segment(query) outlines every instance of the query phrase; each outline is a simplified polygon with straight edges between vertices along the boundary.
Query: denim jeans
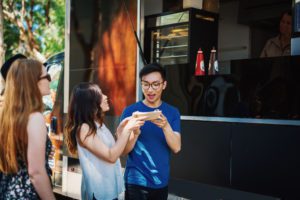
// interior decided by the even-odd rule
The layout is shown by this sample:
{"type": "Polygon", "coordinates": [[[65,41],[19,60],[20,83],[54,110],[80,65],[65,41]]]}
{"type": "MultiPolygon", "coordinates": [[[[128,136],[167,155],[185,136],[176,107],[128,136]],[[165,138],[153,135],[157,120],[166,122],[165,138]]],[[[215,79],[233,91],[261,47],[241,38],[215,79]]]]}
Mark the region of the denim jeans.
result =
{"type": "Polygon", "coordinates": [[[125,196],[125,200],[167,200],[168,196],[168,186],[167,186],[163,188],[156,189],[150,188],[145,187],[132,184],[127,184],[126,182],[125,187],[126,187],[125,196]]]}

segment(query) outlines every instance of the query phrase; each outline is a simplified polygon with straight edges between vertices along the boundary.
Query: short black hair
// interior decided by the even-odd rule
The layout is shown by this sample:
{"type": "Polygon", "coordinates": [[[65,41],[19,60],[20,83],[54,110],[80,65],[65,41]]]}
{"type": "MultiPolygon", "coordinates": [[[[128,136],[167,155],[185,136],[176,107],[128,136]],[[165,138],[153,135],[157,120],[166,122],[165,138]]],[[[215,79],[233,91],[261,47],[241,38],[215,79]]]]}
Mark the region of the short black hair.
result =
{"type": "Polygon", "coordinates": [[[166,72],[165,68],[164,68],[158,63],[152,63],[145,65],[141,70],[139,74],[139,78],[142,79],[142,77],[149,74],[153,72],[159,72],[161,75],[164,81],[165,79],[166,81],[166,72]]]}
{"type": "Polygon", "coordinates": [[[27,57],[21,54],[17,54],[13,56],[7,60],[5,62],[2,66],[1,69],[1,73],[4,80],[6,80],[7,74],[13,62],[19,59],[26,59],[27,57]]]}

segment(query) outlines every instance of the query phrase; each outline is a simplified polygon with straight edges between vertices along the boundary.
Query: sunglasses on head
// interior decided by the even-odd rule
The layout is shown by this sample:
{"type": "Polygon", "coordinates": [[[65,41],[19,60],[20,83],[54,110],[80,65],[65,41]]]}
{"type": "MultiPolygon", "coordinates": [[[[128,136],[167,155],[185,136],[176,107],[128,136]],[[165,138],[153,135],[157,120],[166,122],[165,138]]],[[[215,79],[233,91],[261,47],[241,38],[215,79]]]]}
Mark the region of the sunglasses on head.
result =
{"type": "Polygon", "coordinates": [[[46,79],[50,82],[51,82],[51,78],[50,74],[46,74],[46,75],[40,77],[39,80],[46,79]]]}

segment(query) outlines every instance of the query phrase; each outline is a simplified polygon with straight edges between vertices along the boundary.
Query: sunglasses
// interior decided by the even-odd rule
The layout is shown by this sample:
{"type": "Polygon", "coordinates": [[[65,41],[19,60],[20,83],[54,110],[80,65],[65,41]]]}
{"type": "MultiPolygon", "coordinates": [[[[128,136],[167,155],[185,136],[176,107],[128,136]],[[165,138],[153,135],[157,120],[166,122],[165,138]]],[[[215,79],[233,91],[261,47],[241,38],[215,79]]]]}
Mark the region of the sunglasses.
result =
{"type": "Polygon", "coordinates": [[[50,82],[51,82],[51,78],[50,74],[46,74],[46,75],[40,77],[39,80],[46,79],[50,82]]]}

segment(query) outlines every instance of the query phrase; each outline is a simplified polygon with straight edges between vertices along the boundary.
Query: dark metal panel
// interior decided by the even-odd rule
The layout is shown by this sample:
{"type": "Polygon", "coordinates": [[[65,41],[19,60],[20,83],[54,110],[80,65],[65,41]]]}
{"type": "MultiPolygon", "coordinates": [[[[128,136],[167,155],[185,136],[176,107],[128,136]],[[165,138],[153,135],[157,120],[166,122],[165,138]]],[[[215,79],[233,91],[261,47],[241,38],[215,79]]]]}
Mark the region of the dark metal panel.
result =
{"type": "Polygon", "coordinates": [[[182,120],[181,124],[182,128],[182,150],[177,155],[173,155],[171,159],[171,177],[181,179],[222,186],[229,186],[229,171],[230,150],[229,146],[230,140],[230,124],[222,123],[210,122],[188,121],[182,120]]]}
{"type": "Polygon", "coordinates": [[[228,188],[214,186],[201,183],[183,180],[176,179],[172,179],[170,180],[169,189],[169,194],[190,199],[213,200],[279,200],[279,198],[278,198],[262,195],[246,192],[235,190],[228,188]]]}
{"type": "Polygon", "coordinates": [[[232,179],[231,183],[234,188],[246,191],[275,196],[280,197],[286,200],[296,199],[300,199],[300,186],[299,182],[300,178],[300,127],[294,126],[265,125],[245,124],[234,124],[232,127],[232,179]]]}

